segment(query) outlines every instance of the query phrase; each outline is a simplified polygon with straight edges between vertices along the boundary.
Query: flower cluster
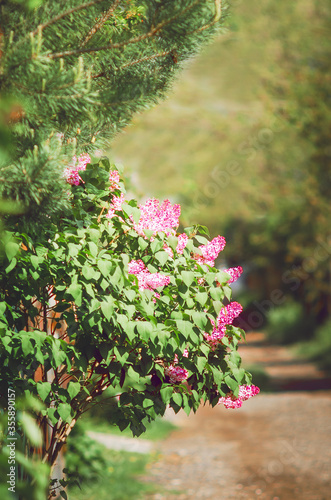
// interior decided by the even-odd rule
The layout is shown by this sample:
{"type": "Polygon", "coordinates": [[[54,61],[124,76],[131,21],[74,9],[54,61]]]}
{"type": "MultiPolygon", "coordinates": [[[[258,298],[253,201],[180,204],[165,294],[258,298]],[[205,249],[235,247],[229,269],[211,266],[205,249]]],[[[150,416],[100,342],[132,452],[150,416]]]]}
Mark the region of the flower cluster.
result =
{"type": "Polygon", "coordinates": [[[78,159],[75,155],[72,160],[72,165],[64,170],[64,176],[69,184],[78,186],[82,180],[78,172],[86,169],[86,165],[91,162],[91,157],[86,153],[82,153],[78,159]]]}
{"type": "Polygon", "coordinates": [[[111,219],[112,218],[116,215],[115,212],[117,211],[121,211],[122,209],[122,205],[124,202],[125,201],[123,192],[120,196],[121,197],[114,196],[110,205],[110,207],[107,214],[106,213],[106,217],[111,219]]]}
{"type": "Polygon", "coordinates": [[[218,326],[230,325],[236,317],[238,317],[242,311],[242,305],[237,302],[231,302],[231,303],[221,309],[217,318],[217,322],[218,326]]]}
{"type": "Polygon", "coordinates": [[[110,189],[111,191],[116,190],[120,188],[119,184],[120,178],[119,172],[116,170],[112,170],[114,171],[110,171],[109,178],[110,185],[110,189]]]}
{"type": "Polygon", "coordinates": [[[256,395],[259,394],[260,390],[257,386],[252,385],[248,386],[249,385],[244,385],[239,387],[239,393],[237,398],[233,396],[232,392],[228,393],[225,397],[221,397],[218,402],[218,404],[222,404],[228,409],[233,409],[240,408],[243,402],[256,395]]]}
{"type": "Polygon", "coordinates": [[[170,200],[164,200],[161,205],[158,199],[153,198],[147,200],[144,204],[140,204],[139,206],[141,213],[138,223],[134,222],[133,217],[131,219],[138,234],[145,237],[144,230],[148,229],[152,231],[154,236],[159,232],[165,232],[169,236],[175,234],[175,228],[177,228],[179,224],[180,209],[180,205],[173,205],[172,207],[170,200]]]}
{"type": "Polygon", "coordinates": [[[170,381],[170,383],[174,384],[179,383],[188,378],[188,371],[185,369],[179,366],[170,365],[170,366],[165,368],[165,375],[169,377],[170,381]]]}
{"type": "Polygon", "coordinates": [[[205,245],[200,245],[199,248],[201,251],[202,255],[196,254],[194,257],[196,261],[200,264],[206,264],[214,268],[214,262],[220,253],[224,248],[226,244],[225,238],[222,236],[217,236],[211,241],[205,245]]]}
{"type": "Polygon", "coordinates": [[[170,277],[163,275],[159,273],[150,273],[147,269],[144,263],[140,260],[138,261],[132,260],[128,265],[128,270],[129,274],[137,275],[139,289],[145,289],[154,290],[154,289],[166,286],[170,283],[170,277]]]}
{"type": "Polygon", "coordinates": [[[184,233],[178,235],[178,243],[176,249],[177,253],[179,254],[183,254],[183,253],[188,241],[188,236],[184,233]]]}
{"type": "MultiPolygon", "coordinates": [[[[175,236],[179,225],[180,205],[172,205],[168,199],[162,202],[152,197],[144,203],[139,205],[140,213],[138,222],[131,214],[129,218],[136,233],[146,239],[153,241],[159,232],[163,232],[167,236],[175,236]],[[144,234],[147,229],[149,234],[144,234]]],[[[150,272],[143,260],[131,260],[128,265],[128,273],[137,277],[139,290],[152,290],[154,294],[152,301],[156,304],[162,288],[170,284],[172,278],[160,272],[150,272]]],[[[223,337],[231,335],[231,331],[227,328],[242,311],[242,306],[237,302],[232,302],[222,307],[216,319],[210,319],[212,327],[211,333],[204,333],[204,339],[208,342],[210,349],[214,351],[218,345],[222,343],[223,337]]],[[[218,235],[210,241],[199,246],[197,250],[187,254],[188,260],[193,259],[193,266],[196,270],[199,264],[214,267],[216,259],[225,246],[226,242],[223,236],[218,235]]],[[[220,398],[218,402],[228,408],[238,408],[242,406],[242,402],[259,393],[259,388],[253,385],[240,385],[237,398],[231,392],[220,398]]],[[[161,361],[164,368],[167,383],[178,384],[188,379],[189,375],[188,370],[179,365],[179,360],[176,354],[172,362],[161,361]]],[[[73,163],[65,170],[65,176],[68,182],[73,185],[78,185],[82,180],[79,174],[79,170],[85,170],[87,163],[91,161],[89,155],[83,154],[78,159],[74,156],[73,163]]],[[[118,217],[123,222],[124,215],[117,213],[123,211],[124,193],[112,193],[112,198],[106,218],[118,217]]],[[[175,251],[179,255],[183,255],[189,239],[186,233],[178,234],[176,250],[171,248],[168,241],[164,238],[162,244],[164,250],[173,260],[175,251]]],[[[121,191],[120,184],[120,173],[116,170],[112,170],[109,175],[110,191],[121,191]]],[[[223,270],[229,275],[228,284],[234,283],[244,270],[239,266],[223,270]]],[[[199,272],[197,278],[198,284],[204,287],[208,285],[205,279],[199,272]]],[[[186,348],[181,356],[186,357],[190,356],[186,348]]],[[[203,312],[210,318],[208,305],[203,312]]],[[[223,286],[224,280],[220,283],[216,282],[216,286],[223,286]]]]}
{"type": "Polygon", "coordinates": [[[223,307],[219,313],[216,323],[211,320],[213,327],[214,327],[211,334],[205,333],[204,336],[207,342],[214,348],[220,343],[222,339],[226,334],[226,325],[231,325],[234,319],[239,316],[242,311],[242,306],[237,302],[231,302],[231,303],[223,307]]]}
{"type": "Polygon", "coordinates": [[[230,275],[231,278],[230,279],[228,282],[228,284],[230,284],[234,282],[240,277],[243,272],[243,268],[241,266],[237,266],[239,267],[229,268],[223,271],[230,275]]]}

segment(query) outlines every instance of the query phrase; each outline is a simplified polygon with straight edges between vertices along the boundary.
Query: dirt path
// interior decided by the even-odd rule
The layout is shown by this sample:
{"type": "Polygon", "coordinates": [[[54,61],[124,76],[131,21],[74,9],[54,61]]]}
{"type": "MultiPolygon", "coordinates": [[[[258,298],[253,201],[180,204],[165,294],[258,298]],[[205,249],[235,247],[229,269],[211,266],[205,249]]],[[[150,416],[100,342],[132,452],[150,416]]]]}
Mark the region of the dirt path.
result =
{"type": "Polygon", "coordinates": [[[279,392],[262,394],[246,402],[240,410],[227,410],[223,407],[205,407],[189,417],[181,413],[171,418],[179,427],[169,438],[160,444],[160,455],[158,460],[151,464],[146,480],[161,483],[165,493],[149,496],[149,500],[180,500],[197,499],[219,500],[236,499],[291,500],[331,500],[331,381],[313,366],[296,360],[286,348],[267,345],[259,333],[248,338],[249,345],[241,347],[240,351],[246,366],[256,363],[264,364],[274,386],[279,392]],[[312,379],[314,391],[302,391],[312,379]]]}

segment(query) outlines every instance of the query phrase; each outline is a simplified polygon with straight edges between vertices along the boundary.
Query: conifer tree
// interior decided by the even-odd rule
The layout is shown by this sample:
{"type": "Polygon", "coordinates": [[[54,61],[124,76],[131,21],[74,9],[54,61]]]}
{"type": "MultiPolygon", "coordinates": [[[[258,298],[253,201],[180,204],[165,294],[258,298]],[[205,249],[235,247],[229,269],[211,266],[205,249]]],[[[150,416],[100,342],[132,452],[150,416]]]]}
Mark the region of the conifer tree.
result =
{"type": "Polygon", "coordinates": [[[227,12],[227,6],[219,0],[62,0],[56,2],[35,0],[26,3],[19,0],[6,0],[1,2],[0,39],[0,86],[2,131],[0,145],[0,198],[20,201],[20,210],[27,215],[30,221],[55,212],[65,204],[65,185],[62,176],[65,165],[76,154],[89,153],[106,146],[116,133],[128,124],[133,114],[154,104],[165,96],[174,77],[185,61],[197,52],[200,48],[223,23],[227,12]]]}

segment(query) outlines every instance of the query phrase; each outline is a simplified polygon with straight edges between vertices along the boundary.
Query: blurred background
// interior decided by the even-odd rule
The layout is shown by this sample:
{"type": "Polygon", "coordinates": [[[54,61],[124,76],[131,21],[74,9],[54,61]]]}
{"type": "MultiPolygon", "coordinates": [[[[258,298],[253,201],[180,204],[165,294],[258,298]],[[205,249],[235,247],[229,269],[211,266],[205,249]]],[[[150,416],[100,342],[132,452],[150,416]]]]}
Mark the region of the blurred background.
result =
{"type": "Polygon", "coordinates": [[[158,442],[157,454],[146,460],[145,455],[109,450],[105,453],[91,437],[91,430],[103,431],[99,439],[105,445],[110,431],[107,414],[112,408],[104,404],[81,423],[69,441],[67,461],[70,468],[91,484],[102,470],[105,477],[85,492],[73,488],[70,499],[106,499],[125,500],[142,496],[147,499],[225,498],[298,499],[320,500],[329,494],[330,468],[330,391],[330,375],[319,369],[331,372],[330,268],[331,236],[329,200],[331,194],[330,91],[331,40],[330,36],[331,2],[308,0],[271,0],[246,2],[238,0],[231,2],[232,10],[227,33],[220,36],[197,57],[189,62],[162,104],[135,117],[131,126],[118,135],[109,152],[114,161],[124,165],[130,190],[142,200],[148,197],[166,198],[181,205],[183,227],[200,223],[210,228],[210,236],[224,235],[228,243],[217,264],[221,268],[242,265],[245,274],[232,287],[235,299],[242,303],[244,311],[237,324],[248,332],[248,344],[240,346],[244,367],[253,373],[253,382],[261,388],[263,394],[237,412],[205,407],[188,419],[173,421],[180,429],[174,431],[166,418],[150,426],[142,438],[158,442]],[[167,491],[155,493],[155,482],[167,491]],[[145,470],[145,480],[139,483],[133,476],[141,477],[145,470]],[[238,470],[239,480],[232,477],[233,470],[238,470]],[[178,493],[169,493],[168,487],[178,489],[178,493]],[[208,461],[211,477],[205,470],[208,461]]]}
{"type": "Polygon", "coordinates": [[[131,125],[114,140],[111,154],[115,161],[123,163],[135,189],[141,197],[151,196],[182,204],[182,225],[203,224],[210,228],[211,238],[220,233],[226,237],[227,245],[219,265],[243,265],[244,273],[236,290],[236,300],[240,301],[246,310],[238,324],[247,331],[265,329],[273,341],[281,343],[306,342],[300,346],[304,354],[317,360],[324,368],[331,368],[330,275],[331,235],[329,201],[331,192],[330,93],[330,5],[328,1],[300,0],[290,3],[285,0],[243,1],[231,1],[232,11],[227,34],[220,36],[196,58],[189,62],[164,103],[136,117],[131,125]]]}

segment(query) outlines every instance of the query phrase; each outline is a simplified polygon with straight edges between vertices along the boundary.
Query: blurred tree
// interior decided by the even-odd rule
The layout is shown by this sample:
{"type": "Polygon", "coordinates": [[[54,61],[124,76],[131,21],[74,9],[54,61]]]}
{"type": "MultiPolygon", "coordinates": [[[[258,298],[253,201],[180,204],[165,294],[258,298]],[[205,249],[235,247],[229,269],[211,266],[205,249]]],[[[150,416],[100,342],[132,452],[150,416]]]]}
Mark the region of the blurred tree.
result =
{"type": "Polygon", "coordinates": [[[262,4],[254,0],[236,3],[227,36],[220,38],[189,67],[184,78],[177,86],[175,96],[156,110],[135,119],[135,128],[116,140],[114,154],[139,170],[141,187],[181,202],[186,224],[199,221],[209,226],[214,234],[225,233],[229,242],[230,265],[246,262],[246,270],[255,269],[259,278],[255,280],[256,300],[269,299],[271,292],[278,287],[301,301],[321,322],[330,310],[329,281],[330,277],[329,258],[331,252],[329,223],[330,175],[330,156],[329,135],[331,114],[329,104],[331,42],[328,38],[331,8],[328,1],[301,0],[290,5],[285,1],[268,0],[262,4]],[[156,174],[151,178],[147,167],[153,162],[156,174]]]}

